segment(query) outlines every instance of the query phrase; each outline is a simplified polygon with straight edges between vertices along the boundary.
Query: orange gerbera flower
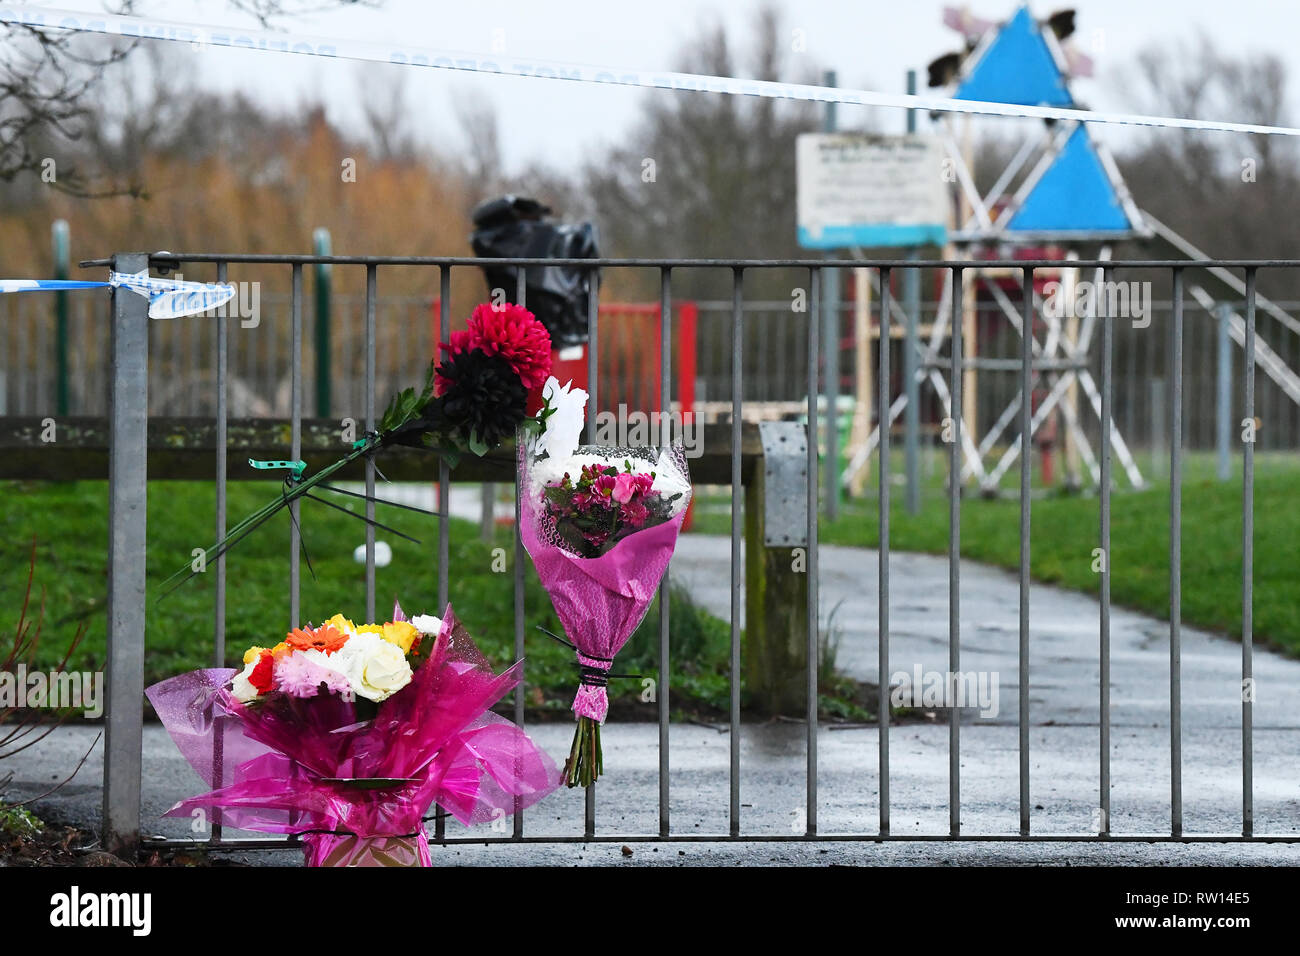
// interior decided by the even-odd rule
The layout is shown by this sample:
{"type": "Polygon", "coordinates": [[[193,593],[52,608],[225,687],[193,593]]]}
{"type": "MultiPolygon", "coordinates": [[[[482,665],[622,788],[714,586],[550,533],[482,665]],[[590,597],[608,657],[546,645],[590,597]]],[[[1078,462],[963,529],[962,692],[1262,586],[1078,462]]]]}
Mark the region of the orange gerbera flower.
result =
{"type": "Polygon", "coordinates": [[[316,649],[326,654],[330,654],[342,648],[349,638],[331,626],[324,625],[314,629],[297,628],[287,634],[286,641],[289,646],[296,650],[304,650],[316,649]]]}

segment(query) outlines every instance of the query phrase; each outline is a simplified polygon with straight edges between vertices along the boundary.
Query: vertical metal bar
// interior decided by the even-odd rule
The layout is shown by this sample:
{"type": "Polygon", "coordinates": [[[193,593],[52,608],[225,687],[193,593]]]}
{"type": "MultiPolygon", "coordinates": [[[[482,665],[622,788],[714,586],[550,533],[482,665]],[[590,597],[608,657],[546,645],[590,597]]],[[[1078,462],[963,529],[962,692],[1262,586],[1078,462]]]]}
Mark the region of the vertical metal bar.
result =
{"type": "MultiPolygon", "coordinates": [[[[228,367],[227,307],[216,309],[215,324],[216,347],[215,352],[216,402],[215,445],[215,540],[220,541],[225,537],[227,524],[227,469],[228,367]]],[[[215,558],[214,575],[214,646],[213,663],[215,667],[225,667],[226,568],[224,553],[215,558]]],[[[224,784],[222,771],[224,756],[224,724],[217,722],[213,740],[213,787],[219,790],[224,784]]],[[[220,807],[212,807],[211,841],[220,842],[222,834],[222,816],[220,807]]],[[[219,261],[216,272],[216,281],[223,284],[227,279],[227,264],[219,261]]]]}
{"type": "Polygon", "coordinates": [[[743,356],[743,291],[744,271],[742,267],[733,267],[732,321],[731,472],[731,536],[730,699],[729,832],[732,837],[739,836],[740,828],[740,626],[742,587],[742,504],[741,435],[743,356]]]}
{"type": "Polygon", "coordinates": [[[1171,834],[1176,837],[1182,834],[1181,667],[1181,546],[1183,411],[1183,270],[1175,267],[1172,274],[1172,314],[1170,472],[1170,645],[1169,656],[1170,707],[1171,799],[1171,834]]]}
{"type": "Polygon", "coordinates": [[[960,668],[960,505],[963,410],[963,341],[963,320],[962,267],[953,267],[951,271],[951,393],[950,424],[952,436],[949,452],[949,678],[948,687],[950,695],[949,754],[949,800],[950,834],[955,837],[960,834],[960,710],[955,705],[955,680],[960,668]]]}
{"type": "MultiPolygon", "coordinates": [[[[377,427],[375,398],[376,382],[376,320],[377,298],[377,265],[367,264],[364,333],[365,363],[364,375],[365,381],[364,407],[367,433],[373,431],[377,427]]],[[[367,522],[365,540],[365,570],[366,622],[374,622],[376,609],[375,580],[375,529],[372,523],[375,519],[376,472],[373,461],[367,457],[365,467],[365,478],[367,501],[364,506],[367,522]]]]}
{"type": "MultiPolygon", "coordinates": [[[[1253,835],[1253,709],[1254,693],[1253,670],[1253,574],[1254,432],[1243,444],[1242,548],[1242,833],[1246,838],[1253,835]]],[[[1247,268],[1245,275],[1246,289],[1244,396],[1244,418],[1253,424],[1255,416],[1255,345],[1256,269],[1247,268]]]]}
{"type": "MultiPolygon", "coordinates": [[[[525,656],[524,645],[525,639],[524,560],[525,556],[521,533],[521,497],[516,474],[513,567],[514,651],[515,660],[523,662],[525,656]]],[[[513,711],[515,723],[521,727],[525,724],[526,680],[524,667],[521,663],[520,681],[515,690],[513,711]]],[[[588,837],[594,836],[594,784],[587,788],[585,799],[585,832],[588,837]]],[[[524,833],[522,804],[516,797],[513,815],[513,836],[520,839],[524,833]]],[[[518,268],[517,273],[516,304],[526,306],[526,268],[518,268]]]]}
{"type": "Polygon", "coordinates": [[[891,395],[890,358],[890,324],[891,269],[882,266],[879,277],[880,293],[880,321],[878,395],[877,399],[879,431],[878,499],[879,503],[878,596],[878,736],[880,789],[879,828],[882,835],[889,833],[889,673],[890,595],[889,580],[890,558],[890,473],[891,439],[889,423],[889,412],[891,395]]]}
{"type": "MultiPolygon", "coordinates": [[[[439,511],[440,515],[438,533],[438,613],[443,614],[449,599],[450,471],[448,463],[440,457],[439,468],[439,511]]],[[[439,266],[439,342],[448,341],[450,336],[450,312],[451,284],[450,266],[439,266]]],[[[435,840],[444,840],[446,831],[446,811],[439,810],[435,815],[435,840]]],[[[440,354],[435,343],[433,354],[433,361],[440,354]]]]}
{"type": "Polygon", "coordinates": [[[1032,268],[1024,268],[1023,273],[1022,302],[1020,392],[1021,396],[1020,419],[1020,529],[1018,698],[1020,835],[1028,836],[1030,831],[1029,754],[1029,591],[1031,548],[1031,497],[1032,347],[1035,313],[1033,298],[1034,280],[1032,268]]]}
{"type": "MultiPolygon", "coordinates": [[[[1099,736],[1100,758],[1099,780],[1100,802],[1099,836],[1110,834],[1110,597],[1111,549],[1110,542],[1111,434],[1110,424],[1111,408],[1114,319],[1109,313],[1106,294],[1098,294],[1096,304],[1102,335],[1100,467],[1099,478],[1099,543],[1102,559],[1100,567],[1100,618],[1099,622],[1100,662],[1099,736]]],[[[1103,273],[1103,290],[1111,287],[1111,270],[1105,269],[1103,273]]]]}
{"type": "MultiPolygon", "coordinates": [[[[440,515],[438,539],[438,602],[439,614],[445,608],[449,598],[449,518],[450,472],[447,461],[440,459],[439,472],[439,511],[440,515]]],[[[439,342],[448,341],[450,336],[450,313],[451,283],[450,266],[439,266],[440,282],[439,315],[439,342]]],[[[434,361],[439,355],[436,344],[434,350],[434,361]]]]}
{"type": "MultiPolygon", "coordinates": [[[[818,556],[817,459],[817,365],[818,349],[816,341],[809,339],[809,405],[808,458],[812,464],[809,471],[808,532],[806,567],[807,576],[806,665],[806,757],[805,832],[809,838],[816,837],[818,826],[818,746],[820,631],[818,578],[819,570],[818,556]]],[[[817,292],[814,286],[812,305],[814,317],[819,304],[817,292]]],[[[820,270],[812,269],[809,278],[817,282],[820,270]]],[[[811,318],[810,336],[815,333],[816,319],[811,318]]]]}
{"type": "MultiPolygon", "coordinates": [[[[148,343],[149,323],[146,300],[126,289],[113,289],[112,296],[109,479],[109,550],[107,616],[107,686],[102,824],[104,846],[111,852],[133,855],[139,841],[142,777],[142,712],[146,602],[146,560],[148,343]]],[[[142,253],[114,256],[114,272],[135,273],[148,268],[148,257],[142,253]]]]}
{"type": "MultiPolygon", "coordinates": [[[[301,455],[302,377],[302,264],[293,264],[292,269],[291,335],[290,366],[291,384],[290,399],[291,439],[290,459],[297,460],[301,455]]],[[[291,518],[290,525],[290,629],[298,628],[300,621],[300,551],[302,546],[300,502],[294,501],[289,506],[291,518]]]]}
{"type": "MultiPolygon", "coordinates": [[[[659,682],[656,690],[659,730],[659,834],[666,838],[670,831],[670,747],[669,704],[671,663],[670,654],[670,565],[665,571],[659,587],[659,682]]],[[[660,345],[661,445],[666,448],[672,442],[671,425],[671,377],[672,365],[671,332],[672,305],[670,268],[661,268],[660,345]]]]}

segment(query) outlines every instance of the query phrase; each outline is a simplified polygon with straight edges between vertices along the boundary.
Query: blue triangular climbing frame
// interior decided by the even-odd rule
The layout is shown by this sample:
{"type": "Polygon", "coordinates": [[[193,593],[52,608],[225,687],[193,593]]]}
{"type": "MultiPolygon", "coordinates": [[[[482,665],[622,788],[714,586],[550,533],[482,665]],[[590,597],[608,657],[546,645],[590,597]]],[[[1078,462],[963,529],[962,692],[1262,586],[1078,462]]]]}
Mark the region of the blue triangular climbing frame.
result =
{"type": "Polygon", "coordinates": [[[1049,167],[1032,187],[1006,226],[1009,231],[1035,232],[1132,232],[1134,227],[1120,200],[1117,190],[1101,161],[1084,126],[1079,124],[1049,167]]]}
{"type": "Polygon", "coordinates": [[[997,36],[985,50],[956,91],[953,98],[1025,105],[1073,106],[1073,100],[1061,71],[1027,6],[1021,6],[1012,18],[1000,27],[997,36]]]}

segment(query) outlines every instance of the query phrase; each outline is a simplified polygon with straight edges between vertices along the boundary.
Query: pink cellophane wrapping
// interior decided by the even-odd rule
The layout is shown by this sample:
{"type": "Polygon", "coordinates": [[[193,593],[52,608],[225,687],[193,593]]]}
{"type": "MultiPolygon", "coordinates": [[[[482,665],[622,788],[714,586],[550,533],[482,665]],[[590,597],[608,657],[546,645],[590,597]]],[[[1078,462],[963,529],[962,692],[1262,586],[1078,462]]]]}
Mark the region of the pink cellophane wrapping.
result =
{"type": "MultiPolygon", "coordinates": [[[[598,558],[585,558],[571,552],[555,532],[554,520],[545,513],[538,481],[528,476],[532,464],[521,456],[521,486],[528,498],[521,507],[521,537],[567,636],[577,648],[578,663],[608,672],[612,661],[644,617],[672,557],[690,497],[689,481],[683,449],[677,444],[661,457],[657,449],[583,446],[576,450],[578,455],[597,454],[620,466],[626,457],[640,471],[671,467],[685,490],[679,511],[668,521],[631,533],[598,558]]],[[[575,715],[603,722],[609,709],[606,687],[580,685],[573,704],[575,715]]]]}
{"type": "Polygon", "coordinates": [[[331,694],[303,700],[278,694],[250,707],[240,703],[225,689],[235,672],[227,668],[188,672],[152,686],[145,692],[184,757],[213,791],[179,802],[166,815],[188,816],[201,807],[226,826],[265,832],[303,835],[308,864],[364,859],[409,859],[428,866],[431,860],[421,821],[435,802],[466,825],[491,821],[540,801],[560,784],[558,768],[518,726],[488,710],[519,683],[522,663],[495,675],[448,606],[437,641],[424,640],[429,658],[415,668],[411,683],[380,704],[375,718],[358,723],[355,705],[331,694]],[[414,778],[412,782],[383,789],[362,789],[321,779],[328,778],[414,778]]]}

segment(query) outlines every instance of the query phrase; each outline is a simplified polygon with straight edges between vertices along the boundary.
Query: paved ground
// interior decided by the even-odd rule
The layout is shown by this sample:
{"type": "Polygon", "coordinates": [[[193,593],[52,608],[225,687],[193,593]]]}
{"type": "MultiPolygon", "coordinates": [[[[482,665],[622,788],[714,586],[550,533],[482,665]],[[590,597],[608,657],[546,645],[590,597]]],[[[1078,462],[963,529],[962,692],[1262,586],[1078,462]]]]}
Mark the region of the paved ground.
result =
{"type": "MultiPolygon", "coordinates": [[[[846,843],[631,844],[632,857],[624,857],[620,844],[491,846],[467,844],[436,848],[435,859],[460,864],[823,864],[997,863],[1300,864],[1300,847],[1285,845],[1097,843],[846,843]]],[[[1098,770],[1098,604],[1087,596],[1035,585],[1031,595],[1031,821],[1033,832],[1084,836],[1093,832],[1098,770]]],[[[961,736],[962,828],[967,835],[1015,833],[1018,829],[1017,632],[1018,594],[1014,575],[964,562],[962,568],[962,668],[996,675],[998,713],[964,723],[961,736]]],[[[1168,624],[1117,609],[1112,616],[1112,832],[1119,836],[1169,832],[1168,624]]],[[[1189,834],[1239,834],[1241,797],[1239,644],[1184,628],[1182,657],[1184,830],[1189,834]]],[[[1300,664],[1260,650],[1254,659],[1258,686],[1254,756],[1255,832],[1300,836],[1300,722],[1289,703],[1300,699],[1300,664]]],[[[789,838],[804,831],[806,728],[796,723],[745,724],[741,737],[741,829],[747,834],[789,838]]],[[[947,669],[947,566],[944,558],[895,553],[892,557],[890,672],[947,669]]],[[[948,730],[945,724],[898,725],[891,733],[891,828],[894,835],[944,835],[948,830],[948,730]]],[[[818,825],[822,834],[875,832],[879,814],[878,738],[875,728],[836,730],[819,729],[818,825]]],[[[670,741],[673,833],[689,837],[727,832],[729,734],[694,725],[674,725],[670,741]]],[[[607,760],[597,808],[598,833],[609,836],[657,831],[657,727],[614,723],[604,734],[607,760]]],[[[821,555],[822,607],[838,609],[839,666],[862,679],[877,680],[876,554],[865,550],[826,546],[821,555]]],[[[145,831],[185,837],[189,823],[161,818],[167,806],[200,786],[160,727],[145,729],[145,831]]],[[[727,619],[730,605],[729,540],[692,534],[682,539],[672,571],[711,612],[727,619]]],[[[17,794],[36,794],[73,768],[98,732],[93,727],[68,727],[10,761],[17,794]]],[[[102,744],[74,782],[41,804],[51,815],[92,826],[99,815],[102,744]]],[[[561,790],[525,816],[528,835],[580,835],[582,794],[561,790]]],[[[535,739],[553,755],[567,750],[571,724],[536,726],[535,739]]],[[[291,852],[238,854],[252,862],[295,862],[291,852]]],[[[453,509],[477,517],[477,499],[457,496],[453,509]]]]}

